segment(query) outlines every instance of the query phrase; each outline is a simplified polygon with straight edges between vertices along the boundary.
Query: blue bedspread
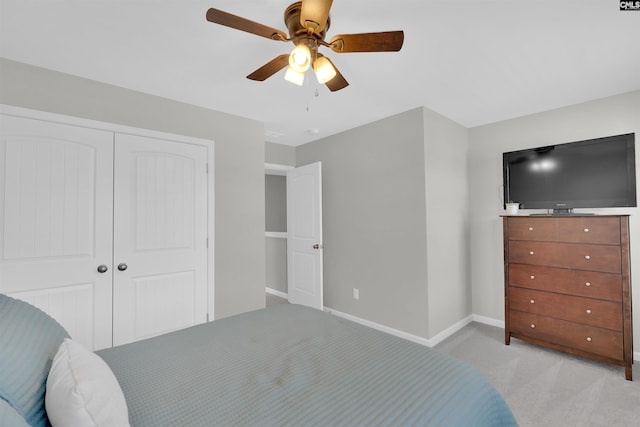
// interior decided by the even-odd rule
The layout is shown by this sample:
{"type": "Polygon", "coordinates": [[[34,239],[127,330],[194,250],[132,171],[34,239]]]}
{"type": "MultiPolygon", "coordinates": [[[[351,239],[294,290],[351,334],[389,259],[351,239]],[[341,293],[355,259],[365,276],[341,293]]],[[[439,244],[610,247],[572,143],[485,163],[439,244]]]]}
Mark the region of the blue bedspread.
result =
{"type": "Polygon", "coordinates": [[[316,310],[294,305],[278,305],[138,342],[96,352],[110,365],[121,385],[127,401],[132,426],[404,426],[408,425],[449,426],[508,426],[517,425],[504,400],[479,372],[462,362],[428,348],[316,310]]]}

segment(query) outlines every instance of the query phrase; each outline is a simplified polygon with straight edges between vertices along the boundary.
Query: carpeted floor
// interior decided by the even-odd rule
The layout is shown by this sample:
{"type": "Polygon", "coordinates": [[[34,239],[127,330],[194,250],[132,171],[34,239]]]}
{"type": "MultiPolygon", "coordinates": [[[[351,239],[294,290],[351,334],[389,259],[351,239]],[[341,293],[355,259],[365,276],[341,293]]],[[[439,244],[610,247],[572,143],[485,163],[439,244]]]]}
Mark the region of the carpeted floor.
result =
{"type": "Polygon", "coordinates": [[[556,426],[560,427],[579,426],[640,426],[640,361],[634,364],[633,372],[634,382],[625,381],[624,369],[595,362],[535,346],[513,338],[510,346],[504,346],[504,330],[479,323],[472,323],[435,347],[439,350],[463,360],[481,371],[504,397],[521,427],[556,426]]]}

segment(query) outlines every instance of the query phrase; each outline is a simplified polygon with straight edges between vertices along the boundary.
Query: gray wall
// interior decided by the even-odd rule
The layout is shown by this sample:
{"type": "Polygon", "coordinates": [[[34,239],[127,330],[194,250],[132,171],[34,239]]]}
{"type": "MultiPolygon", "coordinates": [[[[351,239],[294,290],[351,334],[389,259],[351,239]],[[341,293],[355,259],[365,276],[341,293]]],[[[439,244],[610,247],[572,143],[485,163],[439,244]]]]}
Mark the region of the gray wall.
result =
{"type": "Polygon", "coordinates": [[[265,259],[264,230],[264,125],[258,122],[182,103],[0,58],[0,103],[72,116],[214,140],[215,149],[215,314],[217,318],[264,307],[265,259]]]}
{"type": "Polygon", "coordinates": [[[468,157],[468,129],[426,108],[423,111],[424,129],[426,188],[426,205],[428,272],[428,301],[429,337],[432,337],[465,318],[471,314],[471,283],[469,279],[469,229],[467,157],[468,157]]]}
{"type": "Polygon", "coordinates": [[[272,232],[287,232],[286,199],[286,176],[266,175],[265,180],[265,231],[272,232]]]}
{"type": "MultiPolygon", "coordinates": [[[[632,132],[636,132],[636,142],[640,141],[640,91],[634,92],[475,128],[470,130],[469,171],[469,186],[471,213],[471,266],[473,313],[495,319],[504,319],[503,285],[503,263],[502,224],[499,215],[504,214],[500,197],[502,181],[502,152],[632,132]]],[[[588,209],[588,212],[630,214],[632,279],[640,277],[640,213],[638,208],[618,209],[588,209]]],[[[640,307],[640,281],[636,280],[632,298],[634,307],[640,307]]],[[[640,315],[636,312],[634,319],[635,341],[640,343],[640,315]]],[[[640,165],[640,150],[636,143],[636,165],[640,165]]]]}
{"type": "Polygon", "coordinates": [[[321,161],[323,169],[324,297],[325,306],[352,315],[423,337],[428,335],[425,199],[424,140],[422,110],[417,109],[297,147],[296,155],[298,166],[321,161]],[[352,296],[352,288],[359,288],[360,298],[357,302],[352,296]]]}
{"type": "Polygon", "coordinates": [[[471,314],[471,294],[469,277],[467,165],[468,135],[467,129],[440,115],[424,108],[419,108],[317,141],[297,147],[296,156],[298,166],[321,160],[323,167],[324,294],[326,307],[425,338],[431,338],[471,314]],[[360,298],[357,302],[351,295],[354,287],[360,290],[360,298]]]}
{"type": "Polygon", "coordinates": [[[265,142],[265,163],[290,166],[296,166],[296,148],[291,146],[269,142],[265,142]]]}
{"type": "Polygon", "coordinates": [[[265,241],[266,251],[266,287],[284,293],[288,293],[287,274],[287,239],[283,238],[266,237],[265,241]]]}

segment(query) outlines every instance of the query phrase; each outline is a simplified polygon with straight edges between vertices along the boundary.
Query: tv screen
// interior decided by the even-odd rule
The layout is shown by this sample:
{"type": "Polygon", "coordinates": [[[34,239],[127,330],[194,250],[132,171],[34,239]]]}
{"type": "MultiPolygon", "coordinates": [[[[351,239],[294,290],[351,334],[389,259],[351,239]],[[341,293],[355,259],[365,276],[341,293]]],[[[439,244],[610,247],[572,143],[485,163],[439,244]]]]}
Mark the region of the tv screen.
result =
{"type": "Polygon", "coordinates": [[[620,135],[503,153],[504,202],[519,203],[521,209],[553,209],[555,213],[567,213],[576,208],[632,207],[636,206],[635,152],[635,133],[620,135]]]}

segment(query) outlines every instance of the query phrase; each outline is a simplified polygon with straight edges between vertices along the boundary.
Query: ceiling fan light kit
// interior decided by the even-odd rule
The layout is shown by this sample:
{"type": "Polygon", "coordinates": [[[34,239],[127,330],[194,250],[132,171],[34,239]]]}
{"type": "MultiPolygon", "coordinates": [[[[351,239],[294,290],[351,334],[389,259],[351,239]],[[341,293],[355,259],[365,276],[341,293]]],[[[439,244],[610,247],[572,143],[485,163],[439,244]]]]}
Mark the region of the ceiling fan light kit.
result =
{"type": "Polygon", "coordinates": [[[306,73],[295,70],[293,67],[289,66],[285,74],[284,79],[289,82],[295,84],[299,86],[303,86],[305,74],[306,73]]]}
{"type": "Polygon", "coordinates": [[[337,75],[337,71],[328,59],[323,56],[319,56],[314,62],[313,66],[317,79],[320,84],[324,84],[332,80],[337,75]]]}
{"type": "Polygon", "coordinates": [[[312,61],[310,49],[303,42],[294,48],[289,57],[289,66],[296,71],[301,72],[305,72],[310,66],[312,61]]]}
{"type": "Polygon", "coordinates": [[[344,34],[334,36],[329,43],[325,42],[325,37],[331,21],[329,14],[333,0],[304,0],[292,4],[285,10],[284,19],[290,36],[277,29],[213,8],[207,11],[206,17],[208,21],[277,41],[291,41],[296,46],[290,55],[280,55],[247,76],[250,80],[263,81],[287,66],[285,80],[298,85],[303,85],[305,72],[312,66],[319,84],[324,84],[332,91],[337,91],[350,85],[329,59],[317,51],[320,46],[327,47],[337,53],[362,52],[397,52],[402,48],[404,37],[403,31],[396,31],[358,34],[344,34]]]}

